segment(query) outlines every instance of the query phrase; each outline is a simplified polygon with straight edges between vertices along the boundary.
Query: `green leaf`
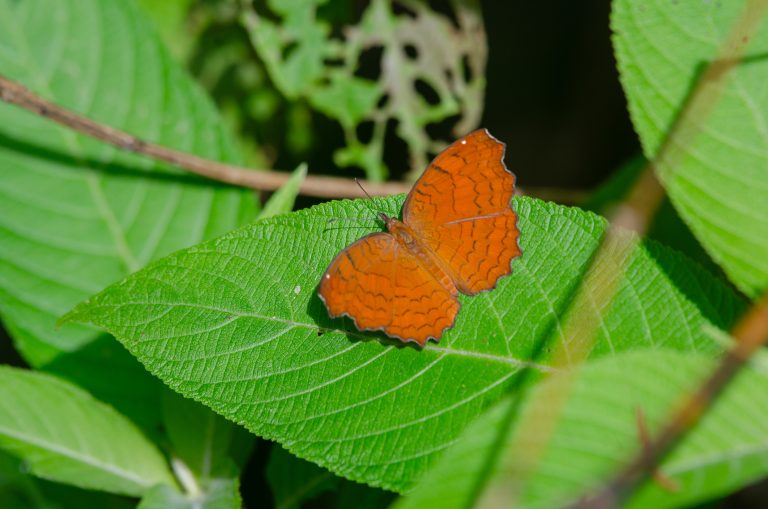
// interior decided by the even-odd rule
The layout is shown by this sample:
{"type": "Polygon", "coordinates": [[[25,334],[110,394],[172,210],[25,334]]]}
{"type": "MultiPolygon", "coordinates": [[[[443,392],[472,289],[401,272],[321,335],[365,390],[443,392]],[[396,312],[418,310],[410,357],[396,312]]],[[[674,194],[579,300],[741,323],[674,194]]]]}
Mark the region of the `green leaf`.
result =
{"type": "Polygon", "coordinates": [[[106,334],[101,334],[94,340],[73,352],[61,353],[53,360],[44,366],[44,371],[65,379],[86,390],[97,399],[109,404],[136,424],[153,440],[159,439],[162,419],[161,412],[161,397],[164,387],[161,381],[149,374],[143,366],[118,342],[112,337],[106,334]]]}
{"type": "MultiPolygon", "coordinates": [[[[78,306],[66,319],[91,322],[112,332],[155,374],[177,391],[202,402],[259,435],[282,443],[288,450],[346,477],[394,490],[408,490],[439,453],[455,441],[466,424],[507,390],[523,367],[550,372],[547,355],[530,362],[535,352],[547,351],[545,343],[563,340],[559,317],[579,283],[605,228],[605,221],[595,215],[527,198],[516,198],[523,255],[513,262],[513,275],[500,280],[496,290],[460,300],[463,306],[454,328],[446,332],[440,344],[431,343],[422,350],[383,339],[380,335],[357,332],[349,320],[330,320],[315,291],[319,278],[336,253],[361,236],[380,229],[372,218],[371,225],[327,225],[330,217],[371,217],[371,208],[397,216],[403,196],[367,201],[333,202],[287,215],[276,216],[160,260],[78,306]]],[[[727,288],[686,259],[651,243],[632,251],[612,305],[600,319],[593,357],[635,348],[667,348],[685,351],[715,352],[719,348],[700,330],[706,323],[726,330],[743,305],[727,288]]]]}
{"type": "Polygon", "coordinates": [[[294,99],[303,94],[321,78],[323,73],[323,60],[327,54],[326,38],[330,30],[327,24],[316,19],[316,8],[328,0],[301,0],[292,2],[278,1],[269,1],[270,8],[284,17],[281,26],[263,17],[259,17],[254,10],[244,12],[244,22],[249,29],[249,33],[254,47],[264,61],[275,84],[286,97],[294,99]]]}
{"type": "MultiPolygon", "coordinates": [[[[229,454],[237,433],[236,425],[216,414],[201,404],[166,390],[163,399],[164,424],[175,459],[184,463],[198,479],[199,483],[204,485],[211,478],[230,473],[233,461],[229,454]]],[[[247,452],[251,451],[252,435],[248,434],[251,439],[245,442],[238,440],[236,445],[247,452]]]]}
{"type": "MultiPolygon", "coordinates": [[[[36,366],[44,365],[62,353],[79,350],[100,335],[91,328],[69,325],[57,331],[54,326],[57,317],[88,295],[138,269],[153,259],[228,231],[253,216],[253,204],[250,192],[213,184],[81,136],[4,102],[0,107],[0,314],[26,360],[36,366]]],[[[27,1],[0,0],[0,68],[3,74],[18,81],[44,97],[98,121],[172,147],[221,161],[238,161],[237,153],[211,102],[171,59],[132,1],[91,0],[27,1]]]]}
{"type": "Polygon", "coordinates": [[[352,128],[363,120],[375,109],[377,101],[381,95],[380,87],[374,82],[354,76],[346,76],[342,73],[337,72],[332,74],[329,83],[314,90],[309,99],[314,108],[332,118],[336,118],[346,128],[352,128]]]}
{"type": "Polygon", "coordinates": [[[264,206],[258,217],[262,219],[276,215],[286,213],[292,210],[301,185],[306,177],[308,167],[306,163],[302,163],[296,168],[287,182],[278,190],[273,194],[264,206]]]}
{"type": "Polygon", "coordinates": [[[382,509],[389,506],[395,497],[394,493],[374,488],[354,482],[348,481],[335,476],[327,470],[294,456],[280,446],[274,446],[267,467],[267,475],[277,509],[289,509],[302,507],[304,503],[312,500],[311,506],[341,509],[382,509]]]}
{"type": "MultiPolygon", "coordinates": [[[[674,161],[674,168],[659,167],[659,175],[678,211],[707,250],[740,289],[752,297],[768,290],[768,146],[766,142],[768,118],[768,95],[764,94],[768,73],[768,30],[764,22],[756,35],[746,43],[745,60],[734,68],[723,84],[723,91],[706,115],[697,135],[683,146],[674,146],[681,153],[674,161]]],[[[717,56],[721,46],[746,5],[744,1],[714,2],[686,2],[617,0],[614,4],[612,20],[617,61],[633,122],[641,140],[646,157],[653,159],[676,120],[703,68],[717,56]]]]}
{"type": "Polygon", "coordinates": [[[134,509],[135,504],[125,497],[102,492],[84,490],[73,486],[48,481],[29,475],[21,461],[14,457],[0,451],[0,506],[4,509],[79,509],[88,508],[111,509],[134,509]]]}
{"type": "Polygon", "coordinates": [[[306,501],[310,500],[323,492],[335,489],[339,483],[340,479],[327,470],[294,456],[281,447],[275,446],[272,450],[267,468],[267,476],[274,498],[275,508],[284,509],[298,509],[306,501]]]}
{"type": "MultiPolygon", "coordinates": [[[[598,487],[621,468],[641,447],[636,413],[640,409],[651,432],[659,429],[679,403],[714,366],[712,359],[696,354],[656,350],[645,350],[625,353],[585,363],[570,384],[569,397],[561,411],[560,418],[543,451],[534,472],[526,474],[514,465],[515,452],[530,446],[532,441],[514,433],[498,443],[499,432],[514,401],[509,397],[487,412],[468,427],[462,438],[438,462],[414,492],[401,499],[395,507],[401,509],[438,507],[451,509],[475,505],[482,486],[480,475],[498,478],[500,486],[518,484],[520,506],[528,508],[557,508],[598,487]],[[485,468],[489,455],[500,449],[505,460],[490,470],[485,468]]],[[[768,375],[746,368],[659,469],[679,488],[672,493],[653,481],[648,481],[625,507],[686,507],[736,490],[768,474],[766,434],[768,430],[768,402],[764,396],[768,386],[768,375]]],[[[545,398],[554,390],[561,390],[565,376],[554,376],[533,389],[519,411],[524,417],[533,398],[545,398]]],[[[511,498],[514,494],[509,491],[501,494],[511,498]]]]}
{"type": "MultiPolygon", "coordinates": [[[[680,251],[710,271],[716,274],[721,274],[721,269],[715,264],[674,208],[666,196],[648,226],[646,237],[657,241],[680,251]]],[[[629,161],[621,167],[594,191],[585,202],[579,205],[583,209],[607,216],[611,214],[614,210],[627,195],[641,173],[648,163],[643,157],[638,157],[629,161]]]]}
{"type": "Polygon", "coordinates": [[[3,396],[0,400],[0,447],[23,459],[32,473],[41,477],[85,488],[130,495],[140,495],[157,483],[175,484],[162,455],[127,419],[74,385],[47,375],[0,365],[0,385],[3,389],[3,396]]]}
{"type": "Polygon", "coordinates": [[[213,479],[205,492],[192,495],[182,493],[167,485],[159,485],[151,489],[140,502],[136,509],[239,509],[243,506],[239,491],[239,479],[235,478],[213,479]]]}

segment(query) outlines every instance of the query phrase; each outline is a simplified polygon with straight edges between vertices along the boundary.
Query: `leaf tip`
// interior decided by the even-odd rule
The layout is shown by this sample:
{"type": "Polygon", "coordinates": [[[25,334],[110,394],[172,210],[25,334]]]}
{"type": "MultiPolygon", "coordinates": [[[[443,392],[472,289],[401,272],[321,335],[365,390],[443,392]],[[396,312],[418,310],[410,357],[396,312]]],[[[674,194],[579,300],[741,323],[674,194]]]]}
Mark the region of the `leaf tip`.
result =
{"type": "Polygon", "coordinates": [[[58,319],[55,323],[55,328],[58,332],[64,325],[74,322],[84,323],[88,321],[85,315],[84,309],[90,304],[91,300],[90,298],[82,302],[60,317],[58,319]]]}

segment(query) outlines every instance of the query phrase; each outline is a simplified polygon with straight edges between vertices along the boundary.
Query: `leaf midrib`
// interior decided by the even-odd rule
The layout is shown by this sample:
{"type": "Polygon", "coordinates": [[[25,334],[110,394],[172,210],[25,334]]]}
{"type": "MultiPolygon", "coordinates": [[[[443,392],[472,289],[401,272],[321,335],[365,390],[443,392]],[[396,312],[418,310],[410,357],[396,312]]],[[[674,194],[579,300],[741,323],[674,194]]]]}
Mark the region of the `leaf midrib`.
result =
{"type": "MultiPolygon", "coordinates": [[[[351,336],[363,340],[370,340],[371,338],[358,331],[340,329],[336,328],[332,329],[321,327],[315,324],[306,323],[253,312],[248,313],[238,312],[214,306],[180,302],[152,302],[128,301],[117,304],[100,303],[91,306],[89,311],[98,308],[119,308],[125,306],[156,306],[161,305],[170,308],[180,308],[184,307],[218,312],[229,316],[230,322],[240,318],[254,318],[273,323],[278,323],[297,328],[304,328],[314,331],[351,336]]],[[[517,367],[532,368],[547,373],[555,372],[557,369],[547,365],[521,360],[514,357],[504,357],[493,354],[436,346],[429,343],[421,351],[431,351],[439,354],[454,355],[479,359],[511,365],[517,367]]],[[[64,316],[61,321],[77,320],[79,313],[75,310],[70,314],[64,316]]],[[[385,348],[395,348],[395,345],[386,345],[385,348]]]]}

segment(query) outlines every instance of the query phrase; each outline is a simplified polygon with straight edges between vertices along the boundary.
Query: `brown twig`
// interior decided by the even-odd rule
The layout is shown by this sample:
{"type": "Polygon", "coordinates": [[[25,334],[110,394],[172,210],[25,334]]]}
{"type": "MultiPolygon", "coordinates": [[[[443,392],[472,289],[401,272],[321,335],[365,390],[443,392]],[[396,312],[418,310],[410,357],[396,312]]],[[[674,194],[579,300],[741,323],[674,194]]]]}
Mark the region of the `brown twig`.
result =
{"type": "MultiPolygon", "coordinates": [[[[25,109],[85,135],[92,137],[122,149],[162,161],[213,180],[248,188],[271,191],[278,189],[287,181],[290,175],[284,172],[262,171],[227,164],[206,159],[149,142],[118,129],[91,120],[38,96],[22,85],[5,77],[0,74],[0,99],[25,109]]],[[[300,188],[300,193],[323,198],[363,197],[362,192],[352,179],[326,176],[307,176],[300,188]]],[[[410,189],[410,184],[397,182],[381,183],[370,182],[362,182],[366,190],[372,195],[384,195],[404,193],[410,189]]]]}
{"type": "MultiPolygon", "coordinates": [[[[273,191],[281,187],[291,176],[286,172],[254,169],[231,165],[207,159],[149,142],[118,129],[96,122],[40,97],[19,83],[0,75],[0,99],[83,134],[128,151],[170,164],[213,180],[256,190],[273,191]]],[[[299,194],[324,198],[365,198],[361,188],[351,179],[337,177],[308,175],[300,187],[299,194]]],[[[543,187],[522,189],[517,187],[517,195],[526,194],[566,204],[577,204],[587,196],[587,191],[543,187]]],[[[406,182],[395,182],[381,183],[369,181],[360,181],[369,194],[379,196],[407,193],[412,185],[406,182]]]]}

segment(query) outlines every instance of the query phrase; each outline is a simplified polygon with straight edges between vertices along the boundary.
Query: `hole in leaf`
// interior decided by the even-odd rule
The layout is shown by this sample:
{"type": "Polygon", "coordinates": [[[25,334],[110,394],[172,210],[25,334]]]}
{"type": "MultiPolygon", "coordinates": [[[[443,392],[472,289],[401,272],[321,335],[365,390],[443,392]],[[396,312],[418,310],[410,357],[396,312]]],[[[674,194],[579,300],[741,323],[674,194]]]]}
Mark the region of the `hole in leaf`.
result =
{"type": "Polygon", "coordinates": [[[366,144],[370,143],[373,137],[374,121],[365,121],[357,125],[356,130],[357,138],[361,143],[366,144]]]}
{"type": "Polygon", "coordinates": [[[339,67],[343,66],[344,62],[345,61],[341,58],[326,58],[328,59],[324,59],[324,64],[329,67],[339,67]]]}
{"type": "Polygon", "coordinates": [[[392,11],[395,15],[413,18],[417,18],[417,12],[407,7],[401,3],[395,3],[392,7],[392,11]]]}
{"type": "Polygon", "coordinates": [[[402,180],[405,175],[411,170],[410,152],[408,144],[403,140],[397,132],[398,121],[394,119],[388,119],[387,124],[384,142],[384,146],[387,147],[383,156],[384,161],[390,171],[390,178],[396,180],[402,180]]]}
{"type": "Polygon", "coordinates": [[[440,97],[436,90],[428,83],[424,80],[420,79],[417,79],[414,84],[414,86],[418,94],[422,96],[428,104],[433,106],[440,103],[440,97]]]}
{"type": "Polygon", "coordinates": [[[468,55],[464,55],[461,60],[461,66],[463,75],[463,79],[465,83],[469,83],[473,77],[472,69],[468,55]]]}
{"type": "Polygon", "coordinates": [[[435,15],[442,14],[445,18],[449,20],[456,29],[461,29],[455,12],[450,2],[446,2],[441,0],[431,0],[425,3],[427,3],[433,16],[435,15]]]}
{"type": "Polygon", "coordinates": [[[289,60],[297,50],[299,46],[297,42],[291,41],[283,48],[282,55],[282,60],[285,61],[289,60]]]}
{"type": "Polygon", "coordinates": [[[418,57],[418,51],[416,47],[412,44],[406,44],[403,48],[405,54],[408,58],[412,60],[416,60],[418,57]]]}
{"type": "Polygon", "coordinates": [[[454,125],[460,120],[461,115],[457,113],[443,119],[438,122],[433,122],[426,125],[425,129],[427,133],[432,140],[443,140],[451,142],[454,141],[457,135],[463,135],[468,133],[454,133],[453,130],[454,125]]]}
{"type": "Polygon", "coordinates": [[[377,82],[381,73],[381,61],[383,56],[384,50],[383,46],[372,46],[364,50],[359,56],[357,69],[355,72],[355,76],[368,79],[377,82]]]}

